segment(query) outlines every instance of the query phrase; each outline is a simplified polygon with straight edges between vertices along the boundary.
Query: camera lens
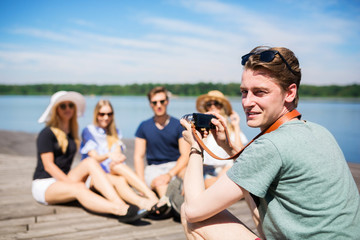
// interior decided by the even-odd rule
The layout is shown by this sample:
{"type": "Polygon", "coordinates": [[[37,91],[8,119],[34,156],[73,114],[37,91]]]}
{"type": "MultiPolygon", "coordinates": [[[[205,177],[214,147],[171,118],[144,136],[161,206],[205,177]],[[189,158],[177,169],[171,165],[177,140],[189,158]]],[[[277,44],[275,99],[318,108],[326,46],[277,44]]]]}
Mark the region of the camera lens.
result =
{"type": "Polygon", "coordinates": [[[193,114],[187,114],[183,116],[182,119],[184,119],[190,123],[194,123],[194,118],[193,114]]]}

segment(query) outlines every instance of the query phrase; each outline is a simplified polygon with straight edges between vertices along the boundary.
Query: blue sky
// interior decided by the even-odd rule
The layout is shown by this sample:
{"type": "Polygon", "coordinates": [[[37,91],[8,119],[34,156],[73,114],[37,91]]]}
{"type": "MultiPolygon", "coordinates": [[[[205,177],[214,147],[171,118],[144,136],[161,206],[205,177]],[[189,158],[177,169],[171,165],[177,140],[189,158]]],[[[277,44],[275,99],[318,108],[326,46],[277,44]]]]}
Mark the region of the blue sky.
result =
{"type": "Polygon", "coordinates": [[[240,82],[242,70],[239,59],[257,45],[282,46],[292,49],[298,57],[303,73],[302,84],[325,85],[334,84],[343,85],[356,83],[360,85],[360,1],[338,0],[303,0],[241,1],[221,0],[215,1],[165,0],[161,1],[131,0],[0,0],[0,84],[67,83],[106,84],[156,83],[240,82]]]}

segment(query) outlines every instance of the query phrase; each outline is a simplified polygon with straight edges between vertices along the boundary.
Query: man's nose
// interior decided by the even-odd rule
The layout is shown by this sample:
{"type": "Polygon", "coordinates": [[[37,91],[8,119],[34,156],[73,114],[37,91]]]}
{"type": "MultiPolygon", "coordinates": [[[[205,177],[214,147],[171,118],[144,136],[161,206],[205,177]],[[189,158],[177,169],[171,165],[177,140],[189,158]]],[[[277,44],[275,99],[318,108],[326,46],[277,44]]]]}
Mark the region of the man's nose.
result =
{"type": "Polygon", "coordinates": [[[242,102],[243,107],[250,107],[254,105],[254,95],[252,93],[248,92],[245,97],[243,95],[242,102]]]}

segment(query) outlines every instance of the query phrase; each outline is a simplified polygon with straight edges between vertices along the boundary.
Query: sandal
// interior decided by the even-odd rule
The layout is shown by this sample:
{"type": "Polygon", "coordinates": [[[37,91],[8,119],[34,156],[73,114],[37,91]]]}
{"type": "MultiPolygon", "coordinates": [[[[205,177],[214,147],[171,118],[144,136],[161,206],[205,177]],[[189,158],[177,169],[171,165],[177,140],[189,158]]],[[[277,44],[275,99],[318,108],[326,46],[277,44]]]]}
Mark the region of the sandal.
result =
{"type": "Polygon", "coordinates": [[[158,201],[160,202],[156,203],[152,208],[151,207],[150,214],[157,216],[161,216],[168,215],[171,211],[171,205],[169,201],[168,197],[164,196],[158,201]],[[160,206],[159,203],[162,203],[160,206]]]}
{"type": "Polygon", "coordinates": [[[138,209],[140,208],[134,205],[130,205],[127,211],[127,214],[123,216],[119,216],[118,219],[119,222],[127,223],[131,223],[136,221],[143,217],[144,217],[149,213],[147,210],[143,209],[138,209]]]}

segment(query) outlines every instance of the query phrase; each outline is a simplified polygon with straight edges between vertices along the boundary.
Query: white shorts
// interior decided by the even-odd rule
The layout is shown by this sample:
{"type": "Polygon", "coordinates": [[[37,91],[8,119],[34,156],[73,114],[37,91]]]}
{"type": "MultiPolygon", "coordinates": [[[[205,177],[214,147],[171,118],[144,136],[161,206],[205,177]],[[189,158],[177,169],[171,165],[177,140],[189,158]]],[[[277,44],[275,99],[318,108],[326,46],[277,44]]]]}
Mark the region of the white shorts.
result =
{"type": "MultiPolygon", "coordinates": [[[[57,181],[55,178],[46,178],[44,179],[36,179],[32,181],[32,194],[34,199],[38,202],[43,204],[48,205],[48,204],[45,200],[45,193],[50,186],[51,185],[57,181]]],[[[86,188],[90,188],[91,178],[89,175],[85,183],[85,185],[88,187],[86,188]]]]}
{"type": "Polygon", "coordinates": [[[45,193],[49,186],[56,182],[56,179],[54,178],[46,178],[44,179],[36,179],[32,181],[32,195],[34,199],[38,202],[43,204],[48,205],[48,204],[45,200],[45,193]]]}
{"type": "Polygon", "coordinates": [[[156,164],[146,166],[145,169],[144,175],[146,184],[150,187],[151,186],[151,182],[157,177],[161,175],[166,174],[173,168],[174,168],[177,162],[178,161],[173,161],[167,163],[155,165],[156,164]]]}

